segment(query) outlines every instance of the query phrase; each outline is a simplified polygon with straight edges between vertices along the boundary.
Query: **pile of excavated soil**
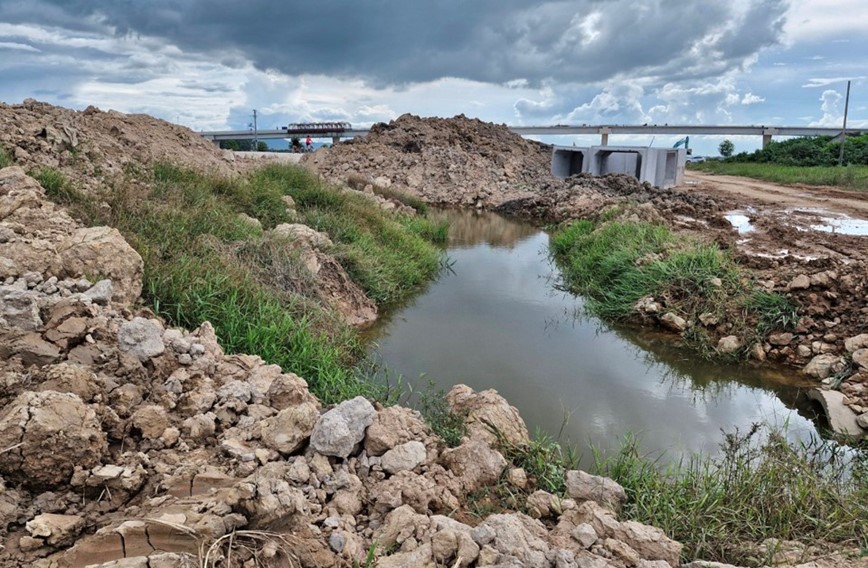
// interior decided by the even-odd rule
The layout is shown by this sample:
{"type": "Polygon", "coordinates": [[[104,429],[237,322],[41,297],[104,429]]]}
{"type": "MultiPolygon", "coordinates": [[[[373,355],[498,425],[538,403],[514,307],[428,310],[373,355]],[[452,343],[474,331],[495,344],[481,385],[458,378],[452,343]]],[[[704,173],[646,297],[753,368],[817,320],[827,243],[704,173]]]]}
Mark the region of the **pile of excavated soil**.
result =
{"type": "Polygon", "coordinates": [[[550,147],[524,138],[511,132],[505,125],[496,125],[460,115],[450,119],[426,118],[406,114],[389,123],[375,125],[367,135],[304,156],[302,162],[330,180],[343,183],[353,176],[361,176],[375,183],[420,196],[430,203],[449,205],[480,205],[492,207],[512,198],[528,194],[550,178],[550,147]]]}
{"type": "Polygon", "coordinates": [[[220,175],[232,175],[242,167],[250,167],[245,163],[235,163],[231,153],[223,151],[191,130],[147,115],[133,115],[110,111],[104,112],[92,106],[81,112],[67,109],[28,99],[19,105],[0,104],[0,147],[27,171],[47,167],[60,170],[81,189],[86,190],[97,187],[106,180],[124,174],[126,168],[146,166],[162,161],[220,175]]]}

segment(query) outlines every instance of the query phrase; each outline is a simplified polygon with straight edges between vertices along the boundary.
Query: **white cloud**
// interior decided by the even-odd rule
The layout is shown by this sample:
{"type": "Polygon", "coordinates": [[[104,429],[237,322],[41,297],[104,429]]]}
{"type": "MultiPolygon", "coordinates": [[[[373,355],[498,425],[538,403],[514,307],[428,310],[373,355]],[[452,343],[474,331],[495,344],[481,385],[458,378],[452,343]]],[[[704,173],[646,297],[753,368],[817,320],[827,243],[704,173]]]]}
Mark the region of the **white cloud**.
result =
{"type": "Polygon", "coordinates": [[[849,80],[854,81],[864,79],[866,76],[854,76],[850,77],[829,77],[809,78],[807,83],[802,85],[803,88],[813,88],[824,87],[835,84],[844,84],[849,80]]]}
{"type": "Polygon", "coordinates": [[[862,34],[868,34],[868,4],[863,0],[793,0],[787,15],[787,21],[784,28],[786,39],[791,43],[808,40],[829,39],[846,39],[846,36],[862,34]]]}
{"type": "Polygon", "coordinates": [[[37,52],[41,51],[28,44],[24,44],[15,42],[6,42],[0,41],[0,49],[19,50],[24,51],[37,52]]]}
{"type": "Polygon", "coordinates": [[[754,94],[748,91],[741,100],[741,105],[751,105],[760,103],[765,102],[765,98],[754,94]]]}

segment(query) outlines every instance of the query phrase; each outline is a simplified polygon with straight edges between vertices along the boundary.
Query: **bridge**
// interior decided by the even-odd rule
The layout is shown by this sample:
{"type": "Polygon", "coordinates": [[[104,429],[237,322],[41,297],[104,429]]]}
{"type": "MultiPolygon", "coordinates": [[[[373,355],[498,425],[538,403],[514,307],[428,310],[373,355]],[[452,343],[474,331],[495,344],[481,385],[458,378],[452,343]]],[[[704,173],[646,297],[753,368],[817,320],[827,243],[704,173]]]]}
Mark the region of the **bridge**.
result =
{"type": "MultiPolygon", "coordinates": [[[[513,126],[507,127],[513,132],[520,135],[601,135],[601,145],[608,145],[609,134],[639,134],[654,135],[659,134],[682,135],[751,135],[762,136],[763,147],[767,146],[774,136],[816,136],[821,135],[836,136],[842,133],[842,128],[794,126],[772,126],[692,125],[591,125],[513,126]]],[[[362,136],[368,133],[368,129],[337,127],[331,130],[316,128],[305,129],[301,128],[270,130],[259,130],[255,133],[249,130],[231,131],[215,131],[199,132],[203,137],[218,143],[222,140],[256,139],[283,139],[293,137],[331,138],[333,143],[338,143],[343,138],[362,136]]],[[[858,135],[868,132],[868,128],[846,128],[846,135],[858,135]]]]}

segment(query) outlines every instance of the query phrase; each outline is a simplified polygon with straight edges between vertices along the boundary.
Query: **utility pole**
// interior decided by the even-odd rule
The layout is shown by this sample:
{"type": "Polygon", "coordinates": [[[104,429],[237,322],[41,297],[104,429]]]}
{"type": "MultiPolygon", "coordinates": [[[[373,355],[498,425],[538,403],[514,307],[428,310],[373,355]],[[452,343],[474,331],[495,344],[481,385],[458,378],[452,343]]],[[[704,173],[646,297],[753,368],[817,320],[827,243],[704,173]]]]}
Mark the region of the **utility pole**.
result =
{"type": "Polygon", "coordinates": [[[253,146],[252,151],[258,151],[258,140],[257,117],[257,110],[253,108],[253,123],[254,133],[253,146]]]}
{"type": "Polygon", "coordinates": [[[843,165],[844,153],[844,147],[846,139],[846,133],[848,110],[849,103],[850,85],[851,83],[848,79],[847,85],[843,123],[840,146],[838,163],[839,167],[843,165]]]}

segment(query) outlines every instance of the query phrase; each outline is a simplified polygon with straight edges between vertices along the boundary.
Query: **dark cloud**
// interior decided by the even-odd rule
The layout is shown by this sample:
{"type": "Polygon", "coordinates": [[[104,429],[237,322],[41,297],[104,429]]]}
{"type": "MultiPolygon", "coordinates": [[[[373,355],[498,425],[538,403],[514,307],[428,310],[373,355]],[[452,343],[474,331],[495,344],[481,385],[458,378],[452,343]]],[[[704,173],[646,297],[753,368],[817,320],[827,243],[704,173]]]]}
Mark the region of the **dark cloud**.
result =
{"type": "Polygon", "coordinates": [[[202,53],[222,61],[244,57],[261,69],[274,69],[290,75],[309,73],[362,78],[376,85],[398,85],[454,77],[501,84],[522,78],[535,85],[544,81],[589,83],[620,76],[669,76],[681,79],[708,77],[738,66],[759,50],[779,41],[786,4],[783,0],[755,0],[744,12],[726,2],[689,2],[670,0],[555,0],[535,2],[524,0],[432,0],[418,3],[405,0],[308,0],[304,1],[170,0],[39,0],[31,2],[0,0],[0,21],[87,28],[98,24],[111,26],[115,33],[158,37],[191,53],[202,53]]]}

